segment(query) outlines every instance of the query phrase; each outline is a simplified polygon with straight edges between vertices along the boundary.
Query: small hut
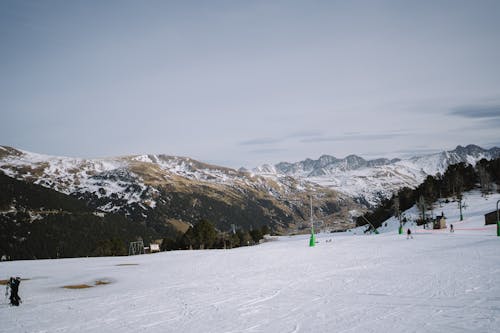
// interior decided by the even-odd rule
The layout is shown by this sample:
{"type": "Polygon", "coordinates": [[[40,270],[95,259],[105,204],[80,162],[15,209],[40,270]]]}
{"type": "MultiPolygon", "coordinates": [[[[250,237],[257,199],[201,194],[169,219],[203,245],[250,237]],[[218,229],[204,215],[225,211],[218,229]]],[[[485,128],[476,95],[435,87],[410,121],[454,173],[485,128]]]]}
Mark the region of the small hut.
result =
{"type": "MultiPolygon", "coordinates": [[[[497,222],[497,211],[493,211],[484,215],[485,219],[485,225],[494,224],[498,223],[497,222]]],[[[500,213],[500,210],[499,211],[500,213]]]]}
{"type": "Polygon", "coordinates": [[[154,243],[150,244],[150,253],[160,252],[160,245],[158,244],[152,244],[154,243]]]}
{"type": "Polygon", "coordinates": [[[443,213],[441,216],[436,216],[436,217],[433,222],[433,229],[446,229],[447,227],[446,223],[446,219],[443,213]]]}

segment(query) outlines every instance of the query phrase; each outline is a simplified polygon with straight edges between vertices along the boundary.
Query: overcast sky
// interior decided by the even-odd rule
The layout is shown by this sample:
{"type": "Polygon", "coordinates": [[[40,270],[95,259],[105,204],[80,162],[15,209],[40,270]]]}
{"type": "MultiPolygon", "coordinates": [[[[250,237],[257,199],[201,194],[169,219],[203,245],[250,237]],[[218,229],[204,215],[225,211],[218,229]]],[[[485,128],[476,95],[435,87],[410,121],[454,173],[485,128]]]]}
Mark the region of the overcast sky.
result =
{"type": "Polygon", "coordinates": [[[0,144],[46,154],[82,157],[97,157],[145,153],[161,153],[184,156],[230,167],[251,167],[264,163],[291,162],[327,154],[339,157],[354,153],[366,158],[403,156],[454,149],[456,145],[477,144],[487,148],[500,144],[500,1],[236,1],[39,1],[1,0],[0,8],[0,144]]]}

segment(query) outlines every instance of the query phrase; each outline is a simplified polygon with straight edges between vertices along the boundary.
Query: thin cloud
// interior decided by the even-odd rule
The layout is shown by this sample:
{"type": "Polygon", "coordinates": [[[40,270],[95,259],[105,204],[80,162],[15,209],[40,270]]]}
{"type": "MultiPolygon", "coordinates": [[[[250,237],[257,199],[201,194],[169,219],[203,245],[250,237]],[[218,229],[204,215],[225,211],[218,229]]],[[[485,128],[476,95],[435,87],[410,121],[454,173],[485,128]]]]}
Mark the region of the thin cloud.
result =
{"type": "Polygon", "coordinates": [[[270,138],[259,138],[243,141],[239,143],[239,145],[246,146],[257,145],[255,146],[262,145],[269,145],[283,142],[288,140],[297,139],[314,138],[322,135],[316,131],[301,131],[299,132],[294,132],[289,134],[282,137],[270,138]]]}
{"type": "Polygon", "coordinates": [[[487,127],[500,127],[500,115],[499,117],[490,119],[484,119],[484,122],[487,127]]]}
{"type": "Polygon", "coordinates": [[[328,136],[330,137],[321,137],[305,139],[300,140],[301,143],[310,143],[329,142],[342,141],[346,141],[348,140],[347,137],[341,136],[332,137],[334,136],[328,136]]]}
{"type": "Polygon", "coordinates": [[[254,139],[240,142],[239,145],[245,146],[254,145],[267,145],[281,142],[284,139],[278,138],[256,138],[258,139],[254,139]]]}
{"type": "Polygon", "coordinates": [[[286,136],[286,138],[295,139],[308,138],[315,137],[319,137],[323,135],[317,131],[301,131],[299,132],[293,132],[286,136]]]}
{"type": "Polygon", "coordinates": [[[304,139],[300,141],[303,143],[311,143],[326,142],[349,141],[354,141],[377,140],[381,140],[392,139],[396,137],[400,137],[409,135],[408,133],[394,132],[388,133],[367,134],[355,133],[335,136],[331,136],[312,138],[304,139]]]}
{"type": "Polygon", "coordinates": [[[496,118],[500,119],[500,105],[484,106],[474,106],[464,106],[458,107],[451,111],[450,114],[455,116],[459,116],[469,118],[475,118],[479,119],[490,118],[496,118]]]}
{"type": "Polygon", "coordinates": [[[496,128],[500,127],[500,117],[481,118],[477,117],[479,118],[473,118],[478,121],[471,122],[466,126],[464,126],[456,130],[461,131],[482,130],[496,128]]]}
{"type": "Polygon", "coordinates": [[[274,154],[283,152],[287,151],[287,149],[277,148],[271,148],[267,149],[258,149],[249,151],[249,153],[256,154],[274,154]]]}
{"type": "Polygon", "coordinates": [[[500,117],[495,117],[497,118],[481,118],[479,123],[476,129],[480,130],[483,129],[489,129],[496,128],[500,127],[500,117]]]}
{"type": "Polygon", "coordinates": [[[492,148],[500,147],[500,141],[495,141],[497,142],[491,142],[483,144],[483,147],[489,147],[485,149],[492,148]]]}

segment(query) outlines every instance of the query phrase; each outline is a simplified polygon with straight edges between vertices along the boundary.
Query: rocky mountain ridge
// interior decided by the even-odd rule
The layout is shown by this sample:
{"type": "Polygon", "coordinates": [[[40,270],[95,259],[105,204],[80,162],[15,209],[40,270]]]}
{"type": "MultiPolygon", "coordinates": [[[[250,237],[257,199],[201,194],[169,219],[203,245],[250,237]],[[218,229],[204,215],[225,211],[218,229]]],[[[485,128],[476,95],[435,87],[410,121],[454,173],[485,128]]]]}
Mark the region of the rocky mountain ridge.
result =
{"type": "Polygon", "coordinates": [[[449,165],[464,162],[474,165],[478,161],[484,158],[489,160],[500,157],[500,148],[495,147],[487,150],[475,145],[457,146],[454,150],[403,159],[398,158],[392,159],[381,158],[372,160],[367,160],[353,154],[341,159],[326,154],[316,160],[308,159],[294,163],[282,162],[275,165],[264,165],[252,170],[255,174],[274,179],[278,179],[283,176],[289,176],[298,179],[307,180],[343,193],[368,206],[376,206],[382,198],[387,198],[402,187],[417,187],[429,175],[434,175],[444,172],[449,165]]]}

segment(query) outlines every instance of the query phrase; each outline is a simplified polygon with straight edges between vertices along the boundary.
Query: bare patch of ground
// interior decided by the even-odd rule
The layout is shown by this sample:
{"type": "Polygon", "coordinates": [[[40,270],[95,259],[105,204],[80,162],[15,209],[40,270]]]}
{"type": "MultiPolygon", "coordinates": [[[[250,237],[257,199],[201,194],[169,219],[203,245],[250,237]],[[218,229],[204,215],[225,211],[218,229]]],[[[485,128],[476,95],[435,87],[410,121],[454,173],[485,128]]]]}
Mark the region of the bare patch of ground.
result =
{"type": "Polygon", "coordinates": [[[67,285],[62,287],[62,288],[69,289],[84,289],[94,287],[86,284],[78,284],[76,285],[67,285]]]}
{"type": "Polygon", "coordinates": [[[94,285],[83,284],[67,285],[62,287],[62,288],[69,289],[84,289],[91,288],[95,286],[111,284],[111,281],[103,279],[99,279],[101,280],[96,280],[94,283],[94,285]]]}

